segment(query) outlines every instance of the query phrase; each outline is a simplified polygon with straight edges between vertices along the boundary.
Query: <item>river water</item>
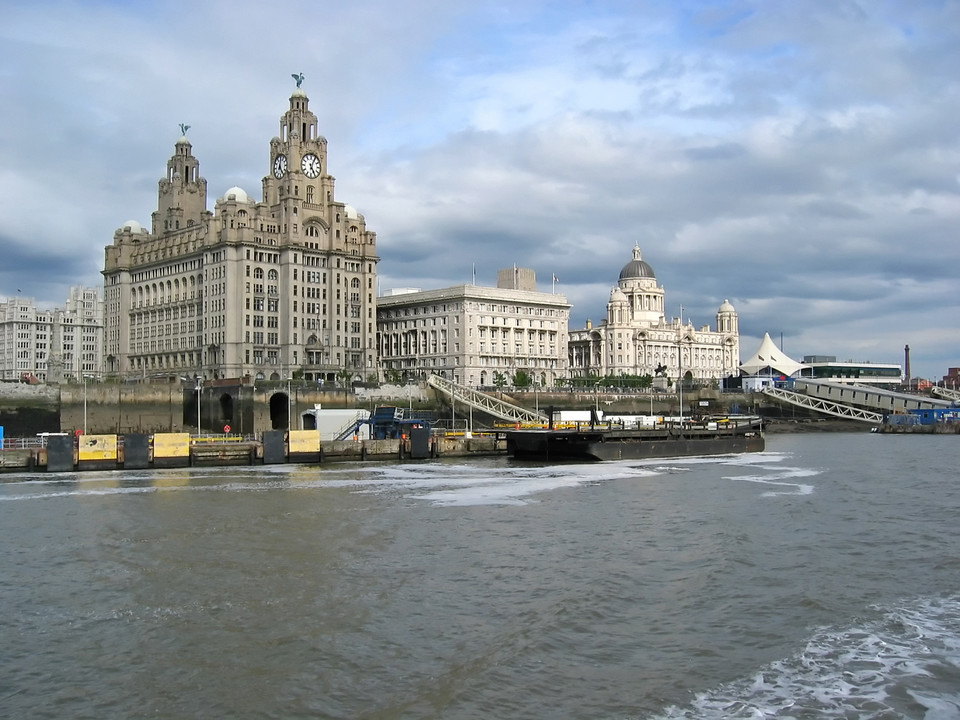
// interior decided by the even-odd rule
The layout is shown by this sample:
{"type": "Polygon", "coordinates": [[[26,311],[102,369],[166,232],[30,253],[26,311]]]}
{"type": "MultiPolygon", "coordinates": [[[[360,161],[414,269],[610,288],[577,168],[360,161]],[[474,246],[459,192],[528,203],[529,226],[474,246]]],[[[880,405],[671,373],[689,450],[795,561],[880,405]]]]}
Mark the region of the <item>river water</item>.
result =
{"type": "Polygon", "coordinates": [[[0,716],[14,718],[558,718],[960,718],[960,443],[956,437],[837,434],[769,435],[765,454],[579,465],[521,465],[504,458],[435,461],[12,476],[0,477],[0,716]]]}

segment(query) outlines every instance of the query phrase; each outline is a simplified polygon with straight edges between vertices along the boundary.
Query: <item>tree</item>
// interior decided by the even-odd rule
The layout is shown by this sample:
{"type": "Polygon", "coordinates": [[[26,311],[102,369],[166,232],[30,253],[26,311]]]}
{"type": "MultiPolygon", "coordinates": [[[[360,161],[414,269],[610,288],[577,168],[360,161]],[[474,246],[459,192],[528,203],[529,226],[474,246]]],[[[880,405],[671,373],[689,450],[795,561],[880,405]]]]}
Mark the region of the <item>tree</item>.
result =
{"type": "Polygon", "coordinates": [[[507,379],[504,373],[499,372],[495,372],[493,378],[493,384],[497,387],[500,392],[502,397],[502,392],[503,388],[507,383],[507,379]]]}
{"type": "Polygon", "coordinates": [[[516,372],[513,377],[513,386],[519,388],[526,388],[532,385],[533,380],[530,374],[526,371],[521,369],[516,372]]]}
{"type": "Polygon", "coordinates": [[[386,371],[386,379],[389,384],[398,385],[402,384],[403,378],[401,372],[395,368],[391,368],[386,371]]]}

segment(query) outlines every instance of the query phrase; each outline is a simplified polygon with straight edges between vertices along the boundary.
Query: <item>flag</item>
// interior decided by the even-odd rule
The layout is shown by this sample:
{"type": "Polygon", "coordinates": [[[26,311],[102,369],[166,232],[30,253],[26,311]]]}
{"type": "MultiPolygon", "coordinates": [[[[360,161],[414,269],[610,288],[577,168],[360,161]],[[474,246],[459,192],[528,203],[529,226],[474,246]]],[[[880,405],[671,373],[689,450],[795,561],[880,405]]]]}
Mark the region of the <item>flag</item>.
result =
{"type": "Polygon", "coordinates": [[[553,282],[559,282],[559,278],[558,277],[554,272],[553,277],[553,282]]]}

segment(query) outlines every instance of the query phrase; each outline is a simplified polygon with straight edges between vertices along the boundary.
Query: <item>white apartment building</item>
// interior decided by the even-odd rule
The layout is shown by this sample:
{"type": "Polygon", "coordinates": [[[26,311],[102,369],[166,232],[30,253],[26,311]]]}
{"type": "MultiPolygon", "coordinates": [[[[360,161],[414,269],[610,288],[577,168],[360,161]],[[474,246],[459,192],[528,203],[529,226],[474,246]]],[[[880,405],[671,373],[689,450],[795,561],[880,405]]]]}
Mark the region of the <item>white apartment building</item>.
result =
{"type": "Polygon", "coordinates": [[[32,298],[15,297],[0,303],[0,378],[7,380],[18,380],[25,377],[52,383],[81,381],[84,376],[98,377],[102,374],[103,342],[103,301],[100,289],[75,286],[70,289],[64,308],[40,309],[32,298]]]}

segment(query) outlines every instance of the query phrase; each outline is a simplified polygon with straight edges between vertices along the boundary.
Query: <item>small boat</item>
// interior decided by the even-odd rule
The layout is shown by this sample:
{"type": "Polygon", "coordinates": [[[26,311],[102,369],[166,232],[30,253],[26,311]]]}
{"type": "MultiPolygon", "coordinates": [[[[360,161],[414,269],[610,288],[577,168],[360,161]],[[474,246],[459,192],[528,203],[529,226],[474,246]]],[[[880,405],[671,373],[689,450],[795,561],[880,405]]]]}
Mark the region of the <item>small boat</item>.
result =
{"type": "Polygon", "coordinates": [[[624,429],[616,426],[585,425],[567,429],[518,429],[506,431],[507,453],[517,459],[544,461],[575,460],[590,460],[603,461],[730,454],[764,451],[765,443],[760,418],[739,418],[701,423],[686,422],[668,423],[650,427],[624,429]]]}

